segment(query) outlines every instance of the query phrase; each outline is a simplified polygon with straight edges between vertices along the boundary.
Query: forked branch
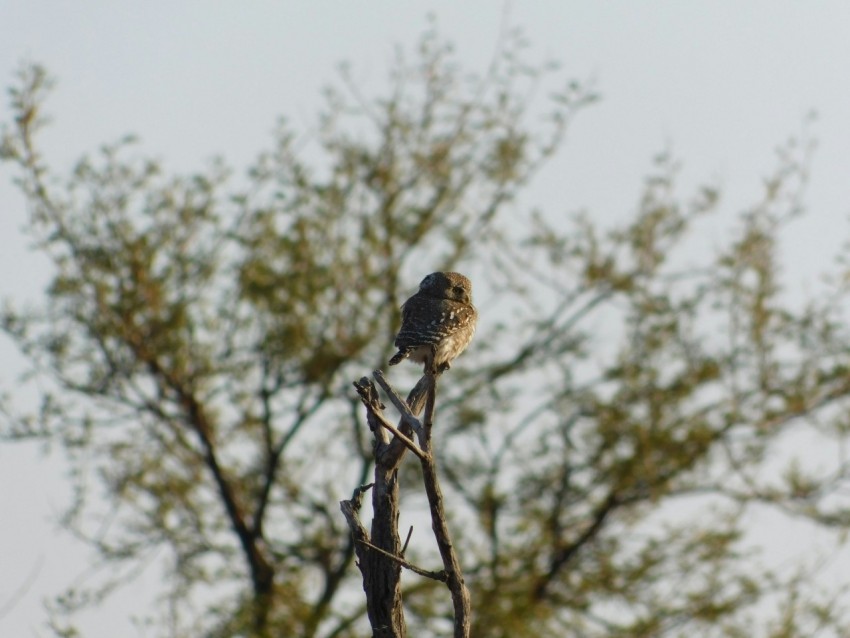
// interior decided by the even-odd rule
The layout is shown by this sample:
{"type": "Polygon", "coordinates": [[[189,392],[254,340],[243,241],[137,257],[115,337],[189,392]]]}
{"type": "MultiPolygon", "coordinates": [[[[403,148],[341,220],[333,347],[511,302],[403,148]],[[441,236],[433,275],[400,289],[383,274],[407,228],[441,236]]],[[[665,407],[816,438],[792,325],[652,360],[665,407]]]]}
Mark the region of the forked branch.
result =
{"type": "Polygon", "coordinates": [[[454,638],[468,638],[471,631],[471,604],[459,561],[449,531],[431,443],[431,436],[436,400],[436,382],[439,374],[426,373],[404,402],[379,370],[372,374],[401,415],[398,429],[383,415],[384,405],[380,402],[374,383],[365,377],[354,384],[367,412],[367,421],[375,437],[375,489],[373,493],[373,504],[384,504],[382,508],[375,507],[371,539],[357,517],[363,490],[358,488],[351,500],[341,502],[341,507],[355,540],[374,636],[402,636],[406,634],[398,576],[400,567],[404,567],[420,575],[445,582],[450,591],[454,610],[454,638]],[[443,570],[435,572],[416,567],[403,558],[398,535],[398,493],[397,470],[404,453],[408,449],[418,457],[423,471],[423,479],[436,541],[443,564],[443,570]],[[382,609],[380,598],[387,596],[387,582],[393,583],[392,613],[373,613],[382,609]],[[375,567],[384,570],[385,578],[376,578],[375,567]],[[389,501],[375,498],[379,491],[390,497],[389,501]],[[384,530],[383,538],[376,537],[376,530],[384,530]],[[424,413],[421,421],[417,416],[424,406],[424,413]],[[411,437],[415,433],[418,443],[411,437]]]}

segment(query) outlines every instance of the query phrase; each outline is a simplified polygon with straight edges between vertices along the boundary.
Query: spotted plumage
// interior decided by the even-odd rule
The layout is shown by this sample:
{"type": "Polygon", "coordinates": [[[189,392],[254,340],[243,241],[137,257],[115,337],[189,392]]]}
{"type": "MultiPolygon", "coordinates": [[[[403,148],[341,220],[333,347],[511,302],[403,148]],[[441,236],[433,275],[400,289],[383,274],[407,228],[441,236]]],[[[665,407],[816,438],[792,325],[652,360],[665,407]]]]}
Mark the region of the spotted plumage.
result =
{"type": "Polygon", "coordinates": [[[463,275],[453,272],[435,272],[426,276],[421,283],[418,291],[402,305],[402,326],[395,340],[398,351],[390,360],[390,365],[396,365],[404,359],[422,363],[436,371],[443,371],[450,368],[451,363],[469,344],[475,331],[478,315],[471,301],[471,282],[463,275]]]}

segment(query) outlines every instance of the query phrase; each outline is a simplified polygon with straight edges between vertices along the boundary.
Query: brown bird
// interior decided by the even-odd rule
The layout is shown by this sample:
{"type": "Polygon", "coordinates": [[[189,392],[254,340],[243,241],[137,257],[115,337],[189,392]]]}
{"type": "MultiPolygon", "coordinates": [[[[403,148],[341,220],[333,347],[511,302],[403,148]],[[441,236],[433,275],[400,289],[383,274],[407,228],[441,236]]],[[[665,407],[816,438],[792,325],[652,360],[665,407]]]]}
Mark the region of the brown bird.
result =
{"type": "Polygon", "coordinates": [[[467,277],[455,272],[435,272],[426,276],[422,281],[417,292],[402,305],[402,324],[394,343],[399,350],[389,361],[389,365],[395,365],[405,359],[426,364],[424,369],[439,372],[449,369],[452,361],[465,350],[474,335],[478,314],[471,302],[471,282],[467,277]]]}

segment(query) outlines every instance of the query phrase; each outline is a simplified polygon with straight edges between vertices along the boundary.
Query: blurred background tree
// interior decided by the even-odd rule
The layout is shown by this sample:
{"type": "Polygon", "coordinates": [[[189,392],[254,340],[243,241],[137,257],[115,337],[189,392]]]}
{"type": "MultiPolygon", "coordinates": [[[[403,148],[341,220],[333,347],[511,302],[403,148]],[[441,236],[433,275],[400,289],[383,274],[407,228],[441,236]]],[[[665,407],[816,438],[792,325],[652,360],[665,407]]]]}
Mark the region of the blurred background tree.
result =
{"type": "MultiPolygon", "coordinates": [[[[812,144],[801,138],[782,147],[761,199],[739,215],[724,246],[705,247],[703,218],[718,207],[719,193],[712,185],[683,196],[676,188],[678,162],[666,153],[656,157],[630,222],[605,229],[590,216],[524,210],[517,197],[560,146],[573,116],[596,99],[592,86],[570,81],[549,98],[531,99],[558,72],[555,65],[528,65],[520,33],[506,37],[485,76],[469,75],[434,29],[427,31],[413,52],[400,53],[390,72],[390,91],[381,97],[364,96],[347,73],[328,93],[315,135],[306,137],[283,122],[247,174],[236,178],[222,161],[193,176],[170,176],[127,138],[82,158],[65,177],[52,170],[37,145],[51,78],[39,65],[23,67],[9,92],[14,116],[3,129],[2,159],[15,166],[29,209],[28,233],[55,268],[42,305],[29,309],[7,303],[1,326],[29,361],[42,401],[30,414],[7,402],[1,431],[6,441],[40,438],[61,442],[71,463],[75,492],[62,522],[97,549],[103,577],[85,589],[72,587],[52,606],[55,633],[74,636],[73,611],[102,603],[157,551],[168,553],[159,628],[167,636],[356,636],[365,634],[364,604],[350,539],[337,504],[370,475],[370,441],[351,381],[388,361],[402,303],[427,271],[457,269],[473,278],[482,319],[474,344],[444,379],[436,438],[455,535],[474,603],[474,636],[806,636],[846,627],[848,600],[842,587],[818,588],[808,561],[791,570],[760,559],[752,532],[760,511],[771,510],[843,539],[850,525],[846,495],[850,346],[844,315],[847,276],[839,263],[828,291],[801,305],[784,292],[777,241],[788,221],[799,214],[812,144]],[[819,438],[822,452],[811,464],[787,452],[800,431],[819,438]]],[[[405,596],[411,636],[443,636],[451,606],[442,586],[406,573],[405,596]]],[[[427,568],[439,564],[434,549],[414,536],[406,557],[427,568]]],[[[402,489],[402,507],[416,517],[424,501],[402,489]]]]}

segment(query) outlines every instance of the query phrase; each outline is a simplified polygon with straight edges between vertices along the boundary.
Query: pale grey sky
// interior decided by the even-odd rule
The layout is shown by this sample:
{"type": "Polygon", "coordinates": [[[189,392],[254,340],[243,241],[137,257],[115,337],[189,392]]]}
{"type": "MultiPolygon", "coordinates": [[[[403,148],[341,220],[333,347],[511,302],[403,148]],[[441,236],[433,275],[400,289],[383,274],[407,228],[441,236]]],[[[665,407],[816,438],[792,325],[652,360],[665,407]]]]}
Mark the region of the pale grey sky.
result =
{"type": "MultiPolygon", "coordinates": [[[[628,218],[654,152],[670,147],[684,162],[684,184],[714,179],[724,188],[726,208],[732,213],[757,200],[762,177],[774,166],[774,149],[790,135],[799,133],[807,112],[819,113],[812,131],[819,141],[807,202],[812,212],[797,224],[789,254],[806,279],[849,234],[850,199],[850,3],[844,1],[796,2],[785,0],[686,2],[543,2],[515,2],[508,11],[510,24],[524,28],[532,46],[531,57],[561,60],[565,77],[595,80],[603,100],[575,120],[566,147],[536,183],[527,200],[553,213],[585,208],[606,221],[628,218]]],[[[0,80],[5,87],[20,60],[43,62],[59,82],[48,109],[55,122],[44,134],[44,146],[58,167],[130,131],[140,136],[144,151],[162,158],[169,169],[186,171],[201,167],[212,155],[222,155],[239,171],[266,144],[277,117],[284,114],[298,128],[312,126],[321,87],[334,79],[337,62],[349,59],[366,95],[381,90],[395,44],[414,42],[431,11],[470,69],[484,71],[494,48],[505,10],[502,2],[481,0],[405,2],[279,1],[228,2],[208,0],[117,2],[113,0],[6,0],[0,4],[0,80]]],[[[0,636],[44,636],[41,598],[57,591],[84,570],[85,555],[53,522],[67,497],[59,463],[45,463],[31,448],[0,447],[0,512],[0,607],[32,573],[35,579],[13,608],[0,617],[0,636]]],[[[0,295],[37,299],[44,271],[19,231],[26,216],[22,200],[10,185],[11,172],[3,167],[0,182],[0,295]]],[[[135,635],[119,612],[93,616],[85,626],[89,638],[135,635]]],[[[0,370],[0,389],[13,387],[16,363],[0,370]]],[[[153,591],[153,582],[124,600],[127,609],[153,591]]],[[[0,352],[8,361],[13,350],[0,342],[0,352]]],[[[8,119],[5,99],[0,114],[8,119]]]]}

